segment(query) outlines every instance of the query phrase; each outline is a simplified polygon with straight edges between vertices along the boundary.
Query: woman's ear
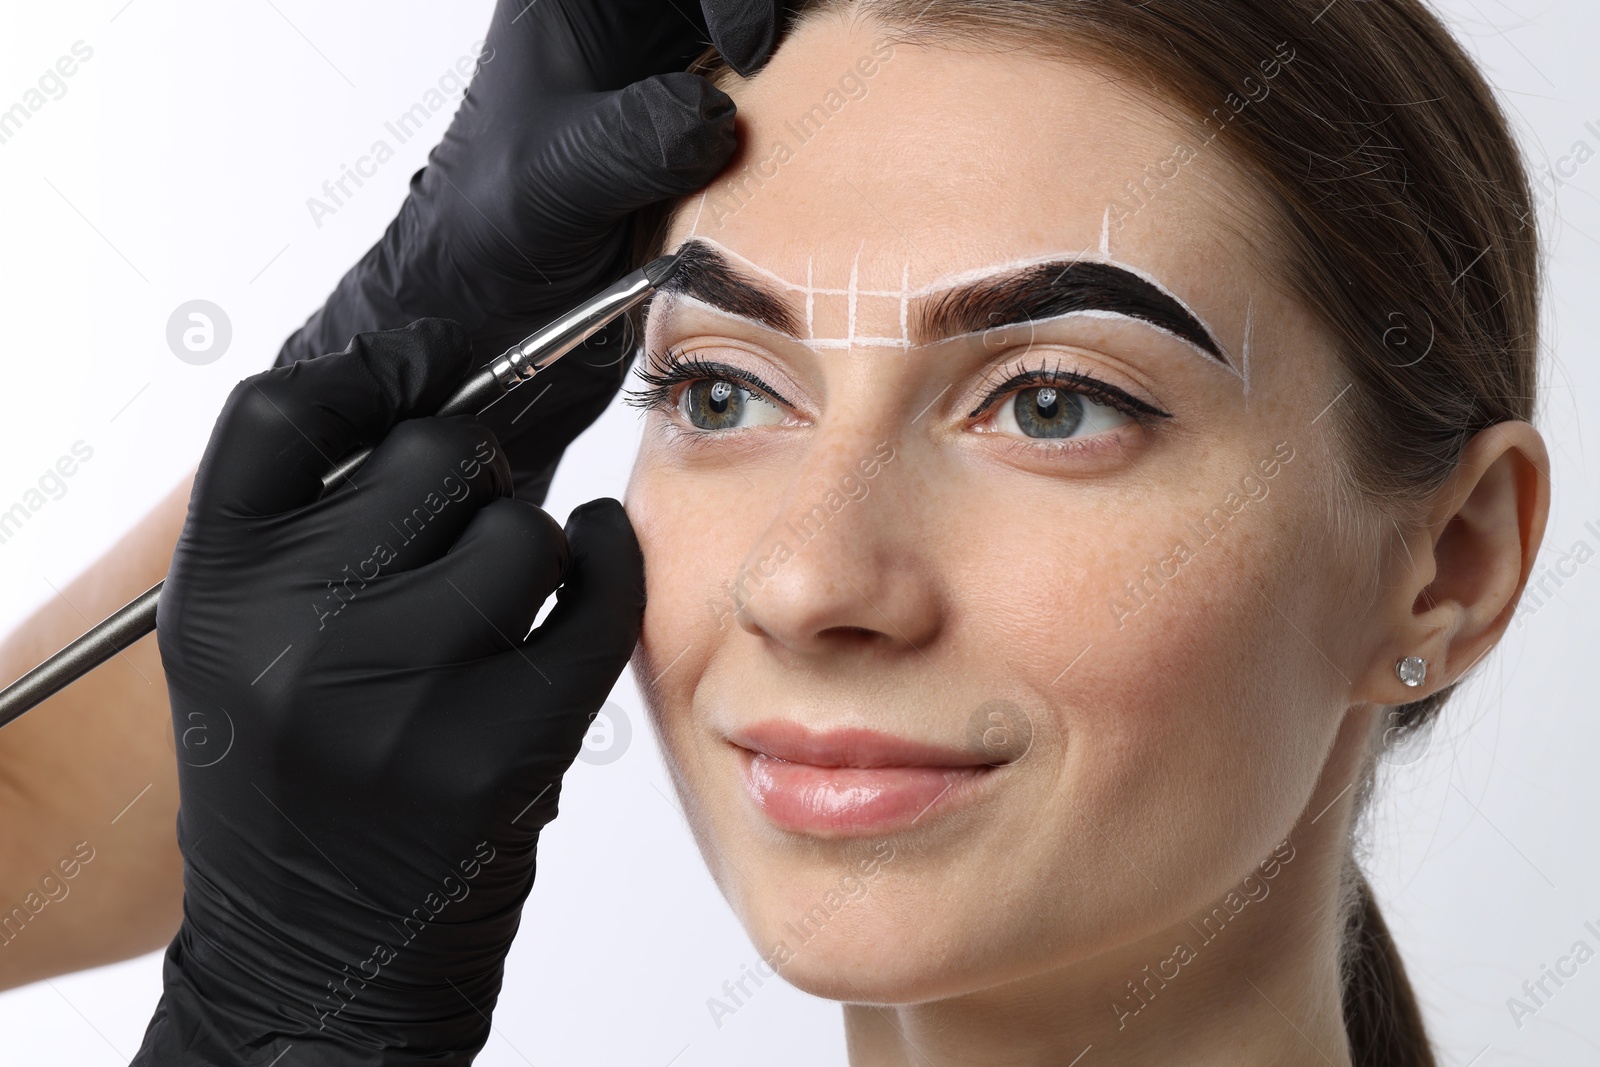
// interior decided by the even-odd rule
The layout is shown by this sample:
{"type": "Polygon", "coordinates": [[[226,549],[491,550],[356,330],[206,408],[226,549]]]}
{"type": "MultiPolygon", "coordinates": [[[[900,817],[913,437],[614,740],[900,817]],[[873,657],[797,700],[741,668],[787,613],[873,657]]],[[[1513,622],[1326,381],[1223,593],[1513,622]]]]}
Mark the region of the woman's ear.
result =
{"type": "Polygon", "coordinates": [[[1540,433],[1526,422],[1508,420],[1478,432],[1467,445],[1455,472],[1436,494],[1436,502],[1419,528],[1402,536],[1398,560],[1390,564],[1395,580],[1378,606],[1386,615],[1387,638],[1380,643],[1377,657],[1356,681],[1355,699],[1393,706],[1421,699],[1457,681],[1499,641],[1509,623],[1544,536],[1550,499],[1548,454],[1540,433]],[[1417,687],[1406,686],[1396,674],[1396,663],[1409,655],[1426,661],[1426,679],[1417,687]]]}

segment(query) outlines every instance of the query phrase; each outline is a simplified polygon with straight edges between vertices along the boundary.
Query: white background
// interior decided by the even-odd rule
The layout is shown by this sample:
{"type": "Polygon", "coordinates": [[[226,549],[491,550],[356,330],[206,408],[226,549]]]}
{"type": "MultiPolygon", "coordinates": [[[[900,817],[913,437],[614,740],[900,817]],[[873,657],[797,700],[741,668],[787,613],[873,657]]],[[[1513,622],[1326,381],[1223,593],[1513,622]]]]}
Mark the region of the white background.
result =
{"type": "MultiPolygon", "coordinates": [[[[0,511],[17,500],[80,438],[94,456],[0,553],[0,630],[14,625],[98,556],[194,464],[230,384],[270,364],[279,345],[382,231],[454,107],[447,107],[336,214],[315,225],[305,204],[465,54],[487,26],[490,0],[322,4],[304,0],[28,2],[5,0],[0,21],[0,110],[10,106],[79,39],[95,54],[0,153],[0,511]],[[232,318],[232,348],[207,367],[180,363],[165,344],[166,319],[182,301],[213,300],[232,318]]],[[[1394,771],[1376,805],[1370,866],[1447,1064],[1600,1064],[1600,961],[1589,962],[1535,1018],[1515,1026],[1505,1001],[1571,946],[1600,915],[1600,861],[1592,820],[1600,805],[1595,674],[1600,557],[1568,576],[1557,597],[1517,627],[1450,708],[1424,759],[1394,771]]],[[[712,884],[677,810],[630,678],[614,694],[635,724],[632,748],[611,766],[576,765],[564,789],[561,818],[543,835],[537,884],[510,965],[493,1036],[478,1063],[805,1064],[844,1062],[839,1008],[772,981],[719,1029],[705,1002],[757,958],[712,884]]],[[[1553,238],[1541,421],[1555,457],[1555,503],[1542,568],[1580,540],[1599,553],[1600,478],[1578,417],[1599,407],[1600,164],[1588,165],[1540,213],[1553,238]]],[[[1600,124],[1600,5],[1588,0],[1449,0],[1446,15],[1497,84],[1535,160],[1555,162],[1600,124]]],[[[159,955],[0,995],[0,1061],[121,1065],[135,1052],[159,990],[159,955]]],[[[593,495],[621,495],[637,437],[637,414],[615,405],[568,453],[548,505],[557,518],[593,495]]]]}

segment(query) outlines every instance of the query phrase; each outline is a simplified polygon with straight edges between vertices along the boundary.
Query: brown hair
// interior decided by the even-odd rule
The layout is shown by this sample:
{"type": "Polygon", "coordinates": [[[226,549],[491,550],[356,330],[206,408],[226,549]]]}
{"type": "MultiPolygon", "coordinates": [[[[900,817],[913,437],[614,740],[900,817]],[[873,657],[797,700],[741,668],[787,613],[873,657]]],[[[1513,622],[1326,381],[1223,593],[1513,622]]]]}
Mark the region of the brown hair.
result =
{"type": "MultiPolygon", "coordinates": [[[[1124,75],[1200,123],[1206,141],[1214,136],[1276,214],[1288,287],[1336,338],[1350,393],[1328,411],[1343,440],[1347,485],[1402,523],[1416,522],[1427,499],[1452,473],[1469,438],[1496,422],[1531,419],[1535,395],[1539,281],[1538,251],[1528,179],[1504,115],[1474,63],[1420,0],[802,0],[789,2],[796,19],[847,9],[869,17],[896,43],[951,42],[1089,59],[1124,75]]],[[[1353,862],[1347,865],[1342,1005],[1354,1065],[1432,1067],[1435,1063],[1413,992],[1367,881],[1353,862]]],[[[1394,709],[1386,724],[1401,735],[1430,724],[1454,687],[1394,709]]],[[[641,260],[658,250],[668,216],[663,210],[641,217],[636,231],[641,260]]],[[[710,51],[690,68],[725,83],[733,73],[710,51]]]]}

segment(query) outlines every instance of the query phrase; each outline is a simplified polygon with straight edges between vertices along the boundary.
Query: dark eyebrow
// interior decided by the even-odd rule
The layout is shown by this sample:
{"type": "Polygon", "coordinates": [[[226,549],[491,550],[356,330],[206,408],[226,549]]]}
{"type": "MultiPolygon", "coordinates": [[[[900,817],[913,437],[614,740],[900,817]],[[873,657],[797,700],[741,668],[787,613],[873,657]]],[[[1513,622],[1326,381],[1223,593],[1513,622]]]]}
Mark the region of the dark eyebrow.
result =
{"type": "MultiPolygon", "coordinates": [[[[1038,264],[950,289],[922,303],[910,332],[914,344],[1030,322],[1078,311],[1107,311],[1138,319],[1181,338],[1226,365],[1219,345],[1202,323],[1175,298],[1131,270],[1094,260],[1038,264]]],[[[677,269],[660,290],[692,296],[726,312],[748,318],[793,338],[805,339],[793,305],[766,283],[737,270],[721,252],[706,242],[692,238],[680,245],[681,257],[677,269]]]]}
{"type": "Polygon", "coordinates": [[[1095,261],[1072,261],[1040,264],[952,289],[935,298],[917,319],[915,343],[1035,321],[1079,311],[1108,311],[1140,320],[1187,341],[1219,361],[1227,363],[1211,333],[1178,300],[1134,272],[1112,264],[1095,261]]]}
{"type": "Polygon", "coordinates": [[[703,241],[691,239],[680,245],[678,265],[658,292],[678,292],[701,300],[721,310],[748,318],[795,338],[803,337],[803,330],[791,307],[771,289],[736,270],[719,251],[703,241]]]}

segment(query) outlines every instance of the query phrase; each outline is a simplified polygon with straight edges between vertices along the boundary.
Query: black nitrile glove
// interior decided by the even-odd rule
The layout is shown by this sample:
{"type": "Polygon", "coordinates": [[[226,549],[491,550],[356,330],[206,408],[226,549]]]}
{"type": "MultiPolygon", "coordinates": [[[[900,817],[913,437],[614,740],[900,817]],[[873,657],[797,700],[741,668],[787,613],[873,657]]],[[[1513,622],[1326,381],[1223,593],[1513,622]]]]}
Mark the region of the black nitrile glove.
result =
{"type": "MultiPolygon", "coordinates": [[[[502,0],[494,12],[477,73],[444,138],[412,181],[409,195],[384,236],[342,280],[323,308],[283,345],[278,365],[333,351],[359,332],[396,328],[426,315],[453,319],[465,325],[482,364],[627,272],[634,212],[704,187],[736,149],[733,101],[702,78],[682,71],[710,40],[740,72],[751,73],[765,62],[776,39],[782,4],[772,0],[502,0]]],[[[533,393],[497,404],[485,418],[505,445],[519,496],[542,503],[561,452],[602,412],[625,378],[630,352],[628,320],[622,318],[547,371],[533,393]]]]}
{"type": "Polygon", "coordinates": [[[561,779],[635,645],[644,599],[642,560],[630,524],[616,500],[596,500],[574,511],[564,532],[534,504],[512,498],[508,465],[496,437],[472,417],[426,418],[462,380],[473,358],[466,332],[450,321],[424,320],[404,330],[358,336],[344,352],[262,373],[241,383],[227,400],[198,470],[188,515],[158,607],[158,637],[179,745],[179,840],[184,856],[184,921],[164,960],[164,992],[135,1063],[152,1067],[468,1064],[486,1040],[507,953],[532,884],[538,831],[556,816],[561,779]],[[350,484],[320,498],[320,476],[358,443],[382,441],[350,484]],[[557,604],[543,624],[525,638],[542,603],[560,585],[557,604]]]}

